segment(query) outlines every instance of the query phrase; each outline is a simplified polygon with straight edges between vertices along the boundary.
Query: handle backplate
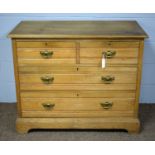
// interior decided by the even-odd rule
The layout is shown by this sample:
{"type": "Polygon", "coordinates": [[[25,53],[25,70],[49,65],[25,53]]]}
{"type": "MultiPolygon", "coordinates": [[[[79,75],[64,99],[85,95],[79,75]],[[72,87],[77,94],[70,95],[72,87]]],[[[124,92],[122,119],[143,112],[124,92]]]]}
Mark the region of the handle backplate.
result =
{"type": "Polygon", "coordinates": [[[55,105],[56,104],[48,103],[42,103],[42,106],[47,110],[48,110],[52,109],[55,105]]]}
{"type": "Polygon", "coordinates": [[[110,75],[106,75],[108,76],[102,76],[101,79],[104,83],[108,84],[112,83],[115,79],[115,77],[110,75]]]}
{"type": "Polygon", "coordinates": [[[107,101],[99,104],[103,107],[103,108],[107,110],[112,108],[113,104],[113,102],[109,102],[107,101]]]}
{"type": "Polygon", "coordinates": [[[105,58],[109,59],[113,58],[116,54],[116,51],[109,51],[111,50],[101,53],[103,54],[105,58]]]}
{"type": "Polygon", "coordinates": [[[54,78],[55,77],[48,76],[44,76],[42,77],[41,78],[42,82],[46,84],[51,84],[53,82],[54,78]]]}
{"type": "Polygon", "coordinates": [[[53,56],[53,51],[49,51],[45,50],[46,51],[40,51],[40,55],[44,58],[46,59],[51,58],[52,54],[53,56]]]}

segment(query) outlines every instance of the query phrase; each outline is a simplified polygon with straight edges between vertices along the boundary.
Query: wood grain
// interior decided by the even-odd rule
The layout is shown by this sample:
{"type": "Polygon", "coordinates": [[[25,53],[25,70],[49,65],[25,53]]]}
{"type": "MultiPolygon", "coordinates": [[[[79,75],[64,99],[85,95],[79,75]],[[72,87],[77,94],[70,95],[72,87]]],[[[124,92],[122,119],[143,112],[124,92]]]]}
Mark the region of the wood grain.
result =
{"type": "Polygon", "coordinates": [[[51,84],[75,84],[79,83],[88,84],[104,84],[105,82],[106,81],[102,80],[102,77],[106,77],[108,76],[116,78],[111,82],[111,84],[118,83],[126,83],[124,84],[131,83],[136,83],[136,75],[135,73],[131,74],[133,73],[126,74],[124,73],[106,72],[108,73],[97,74],[93,73],[95,74],[51,74],[20,74],[20,83],[31,84],[29,83],[36,84],[36,83],[40,84],[45,83],[40,79],[43,77],[50,77],[54,78],[54,79],[51,84]]]}
{"type": "Polygon", "coordinates": [[[19,68],[19,72],[22,74],[32,74],[30,73],[49,74],[51,73],[56,74],[90,74],[104,74],[112,72],[119,73],[117,72],[126,74],[129,73],[137,73],[137,66],[131,66],[131,65],[126,67],[124,66],[109,66],[104,68],[100,68],[102,67],[98,65],[94,66],[93,67],[90,63],[88,67],[88,64],[84,64],[72,65],[71,64],[67,66],[66,65],[57,65],[51,64],[47,66],[48,65],[41,64],[37,66],[30,66],[21,64],[18,68],[19,68]]]}
{"type": "Polygon", "coordinates": [[[91,47],[93,48],[80,48],[80,57],[83,58],[102,58],[103,54],[103,52],[110,51],[115,51],[116,53],[116,55],[112,58],[134,58],[138,57],[138,48],[97,48],[91,47]]]}
{"type": "Polygon", "coordinates": [[[112,98],[114,99],[108,98],[21,98],[22,110],[23,111],[44,111],[51,112],[51,113],[55,111],[73,111],[77,112],[84,111],[103,111],[103,112],[107,111],[111,112],[109,111],[133,111],[135,99],[133,98],[119,99],[112,98]],[[105,109],[99,104],[105,102],[112,102],[113,104],[111,108],[109,109],[105,109]],[[42,104],[45,103],[55,104],[55,106],[53,108],[49,109],[44,108],[42,104]]]}
{"type": "MultiPolygon", "coordinates": [[[[119,65],[123,66],[128,65],[136,65],[138,64],[138,60],[135,58],[121,58],[115,59],[115,58],[113,59],[106,59],[106,66],[112,66],[119,65]]],[[[92,64],[96,65],[101,66],[102,60],[101,58],[81,58],[80,61],[81,64],[92,64]]]]}
{"type": "Polygon", "coordinates": [[[117,41],[113,40],[83,40],[81,41],[80,42],[80,48],[138,48],[139,46],[139,42],[137,41],[131,41],[125,40],[127,41],[123,40],[124,41],[118,40],[120,41],[116,40],[117,41]]]}
{"type": "Polygon", "coordinates": [[[21,84],[20,90],[62,90],[66,91],[71,90],[136,90],[136,84],[110,84],[112,85],[104,84],[92,84],[94,85],[90,84],[55,84],[51,85],[45,84],[26,84],[21,83],[20,86],[21,84]]]}
{"type": "Polygon", "coordinates": [[[21,100],[20,95],[20,86],[19,77],[18,62],[17,51],[16,44],[16,40],[14,39],[12,39],[12,46],[13,54],[14,68],[14,74],[16,87],[16,91],[17,105],[17,113],[20,118],[22,115],[21,111],[21,107],[20,98],[21,100]]]}
{"type": "Polygon", "coordinates": [[[9,37],[14,38],[145,38],[148,36],[147,35],[144,31],[138,24],[136,21],[73,21],[75,22],[69,21],[22,21],[9,35],[9,37]]]}
{"type": "Polygon", "coordinates": [[[93,98],[135,98],[135,91],[107,91],[109,90],[101,91],[103,90],[99,91],[87,90],[88,91],[80,90],[76,90],[60,91],[62,90],[56,91],[57,90],[49,91],[31,91],[27,90],[29,91],[21,91],[20,93],[22,98],[53,98],[79,98],[77,97],[86,98],[86,97],[93,98]]]}
{"type": "Polygon", "coordinates": [[[134,112],[132,111],[103,111],[105,112],[99,111],[62,111],[64,112],[60,111],[56,111],[52,112],[48,111],[22,111],[22,116],[26,118],[53,118],[51,117],[56,118],[94,118],[98,117],[98,118],[102,117],[102,118],[106,117],[108,118],[113,117],[111,118],[117,117],[121,118],[124,117],[129,117],[133,118],[134,116],[134,112]]]}
{"type": "Polygon", "coordinates": [[[40,52],[43,51],[51,51],[53,52],[52,56],[48,59],[61,58],[76,58],[76,49],[74,48],[17,48],[17,52],[19,60],[20,59],[45,59],[41,56],[40,52]]]}
{"type": "Polygon", "coordinates": [[[32,65],[37,66],[39,65],[40,67],[40,64],[45,65],[58,64],[56,65],[67,64],[76,64],[76,59],[74,58],[61,58],[63,59],[59,58],[54,58],[56,59],[18,59],[19,66],[20,65],[27,65],[30,66],[30,65],[34,66],[32,65]]]}
{"type": "Polygon", "coordinates": [[[137,69],[138,67],[137,75],[137,79],[136,94],[136,98],[135,107],[134,112],[135,110],[135,116],[139,117],[138,116],[139,112],[139,102],[140,92],[140,88],[141,84],[140,86],[141,82],[142,70],[142,63],[143,53],[144,45],[144,41],[142,41],[140,42],[139,55],[138,60],[138,64],[137,69]]]}
{"type": "Polygon", "coordinates": [[[124,129],[128,131],[130,133],[138,133],[140,128],[140,123],[138,119],[136,118],[128,117],[120,118],[114,117],[116,118],[17,118],[16,124],[16,128],[19,133],[27,133],[30,129],[34,129],[38,128],[41,129],[59,129],[57,128],[64,129],[124,129]]]}
{"type": "Polygon", "coordinates": [[[17,44],[17,48],[74,48],[76,47],[76,43],[74,41],[70,42],[71,41],[64,41],[66,40],[62,41],[45,41],[41,40],[43,41],[39,41],[33,40],[35,41],[18,41],[17,44]]]}

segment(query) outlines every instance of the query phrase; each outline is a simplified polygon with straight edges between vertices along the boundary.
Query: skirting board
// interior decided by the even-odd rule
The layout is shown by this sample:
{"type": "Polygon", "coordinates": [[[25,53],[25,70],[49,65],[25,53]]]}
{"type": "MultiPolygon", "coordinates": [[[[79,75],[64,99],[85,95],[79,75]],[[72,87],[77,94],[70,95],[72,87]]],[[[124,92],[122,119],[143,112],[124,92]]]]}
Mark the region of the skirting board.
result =
{"type": "Polygon", "coordinates": [[[124,129],[126,130],[130,133],[138,133],[140,128],[140,123],[138,119],[139,118],[17,118],[16,122],[16,126],[17,132],[22,133],[27,133],[29,130],[34,129],[124,129]]]}

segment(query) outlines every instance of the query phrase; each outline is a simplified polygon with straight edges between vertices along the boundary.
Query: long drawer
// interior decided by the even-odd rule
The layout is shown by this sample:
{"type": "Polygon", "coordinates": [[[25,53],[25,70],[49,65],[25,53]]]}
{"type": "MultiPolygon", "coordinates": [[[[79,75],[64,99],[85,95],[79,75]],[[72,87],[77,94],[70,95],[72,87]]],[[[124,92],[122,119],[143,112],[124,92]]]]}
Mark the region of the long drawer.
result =
{"type": "Polygon", "coordinates": [[[52,90],[54,91],[21,91],[20,96],[23,98],[54,98],[79,98],[77,97],[86,98],[104,98],[135,98],[135,91],[123,91],[125,90],[119,91],[109,91],[107,90],[103,91],[85,90],[73,90],[61,91],[56,91],[52,90]]]}
{"type": "Polygon", "coordinates": [[[51,85],[45,84],[36,84],[28,83],[30,84],[26,83],[21,83],[20,86],[20,90],[62,90],[66,91],[71,90],[106,90],[104,91],[109,90],[136,90],[136,84],[55,84],[51,85]]]}
{"type": "Polygon", "coordinates": [[[136,83],[136,75],[135,73],[131,73],[127,74],[123,73],[107,72],[108,73],[98,74],[20,74],[20,83],[29,83],[36,84],[34,83],[43,84],[52,84],[50,85],[57,84],[72,84],[81,83],[88,84],[105,84],[122,83],[136,83]]]}
{"type": "MultiPolygon", "coordinates": [[[[85,112],[88,114],[88,117],[94,116],[94,114],[97,116],[117,116],[118,110],[120,113],[122,110],[122,114],[127,116],[128,115],[133,113],[134,105],[135,100],[131,98],[131,99],[121,99],[101,98],[54,98],[21,98],[22,112],[25,113],[32,113],[36,116],[41,116],[38,114],[42,114],[45,117],[51,116],[55,116],[56,113],[58,118],[64,115],[71,117],[73,112],[75,113],[74,115],[77,113],[82,116],[82,113],[85,112]]],[[[121,116],[121,112],[120,114],[119,116],[121,116]]]]}
{"type": "Polygon", "coordinates": [[[45,111],[49,110],[52,111],[59,111],[63,110],[68,111],[72,110],[76,111],[87,110],[101,111],[108,110],[115,111],[120,110],[133,110],[134,103],[134,99],[120,99],[102,98],[21,98],[22,108],[23,110],[42,111],[42,110],[45,111]]]}
{"type": "Polygon", "coordinates": [[[123,67],[125,66],[115,66],[103,68],[100,67],[102,66],[82,65],[68,65],[70,66],[60,65],[61,66],[55,65],[45,66],[42,64],[38,65],[40,66],[31,66],[23,65],[19,66],[19,73],[34,73],[43,74],[41,73],[47,74],[51,73],[56,74],[89,74],[99,74],[113,72],[117,73],[118,72],[122,73],[121,72],[125,74],[132,73],[136,74],[137,72],[137,67],[135,66],[123,67]]]}

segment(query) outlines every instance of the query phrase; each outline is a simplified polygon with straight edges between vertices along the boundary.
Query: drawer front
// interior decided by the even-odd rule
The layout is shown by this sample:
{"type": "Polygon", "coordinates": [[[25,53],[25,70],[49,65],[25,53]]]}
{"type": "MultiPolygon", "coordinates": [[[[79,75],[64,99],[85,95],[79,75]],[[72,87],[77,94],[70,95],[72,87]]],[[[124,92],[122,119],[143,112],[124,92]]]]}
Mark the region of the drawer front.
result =
{"type": "Polygon", "coordinates": [[[76,49],[74,48],[18,48],[17,53],[19,59],[43,59],[47,60],[49,59],[51,60],[57,58],[75,58],[76,56],[76,49]]]}
{"type": "Polygon", "coordinates": [[[84,41],[80,43],[80,63],[83,64],[94,64],[101,66],[101,60],[103,56],[106,57],[106,64],[107,66],[114,65],[136,65],[138,61],[137,60],[138,55],[139,43],[137,42],[128,42],[110,41],[112,42],[104,41],[84,41]]]}
{"type": "Polygon", "coordinates": [[[124,113],[127,112],[126,115],[130,112],[132,113],[134,108],[134,104],[135,100],[133,99],[122,99],[94,98],[77,98],[79,99],[71,98],[26,98],[22,98],[21,100],[22,106],[22,110],[23,112],[27,112],[32,111],[35,115],[35,111],[37,116],[37,112],[44,112],[44,116],[46,117],[49,113],[51,116],[55,114],[55,113],[59,113],[61,114],[56,116],[59,117],[64,113],[68,112],[68,117],[70,116],[70,112],[78,112],[79,114],[83,112],[87,112],[89,115],[87,116],[93,116],[93,112],[94,114],[96,111],[96,116],[100,116],[100,114],[103,115],[108,116],[109,114],[115,116],[115,111],[123,111],[124,113]]]}
{"type": "Polygon", "coordinates": [[[78,65],[62,66],[55,66],[51,65],[53,66],[19,66],[19,71],[21,74],[30,73],[38,73],[38,74],[42,73],[47,74],[51,73],[56,74],[88,74],[99,74],[113,72],[118,72],[126,74],[131,73],[137,74],[137,67],[129,66],[131,67],[126,67],[114,66],[110,67],[102,68],[98,66],[84,66],[78,65]]]}
{"type": "Polygon", "coordinates": [[[30,84],[26,83],[21,83],[20,86],[20,90],[62,90],[66,91],[71,90],[105,90],[103,91],[110,90],[136,90],[136,84],[54,84],[50,85],[46,84],[36,84],[28,83],[30,84]]]}
{"type": "Polygon", "coordinates": [[[99,48],[81,48],[80,51],[80,63],[83,64],[96,64],[100,66],[101,66],[102,58],[105,57],[106,59],[106,64],[107,66],[114,65],[132,65],[136,65],[138,62],[138,58],[137,60],[138,54],[138,48],[122,48],[124,49],[118,48],[111,49],[99,48]]]}
{"type": "Polygon", "coordinates": [[[38,97],[43,98],[79,98],[77,97],[85,98],[89,98],[87,97],[92,98],[135,98],[135,91],[106,91],[108,90],[102,91],[92,91],[94,90],[89,91],[88,89],[88,91],[78,90],[80,91],[76,90],[69,90],[67,91],[21,91],[20,97],[21,96],[23,98],[40,98],[38,97]]]}
{"type": "Polygon", "coordinates": [[[110,54],[108,55],[107,56],[107,57],[109,56],[109,60],[111,58],[137,58],[138,56],[138,48],[80,48],[80,57],[83,58],[102,58],[102,57],[104,54],[106,58],[106,53],[107,54],[110,54]]]}
{"type": "Polygon", "coordinates": [[[129,110],[133,110],[134,103],[134,99],[118,99],[92,98],[70,98],[30,98],[23,98],[21,99],[22,105],[22,109],[26,111],[26,110],[39,111],[46,111],[50,110],[51,112],[54,111],[71,111],[69,110],[79,111],[84,110],[103,111],[107,110],[116,111],[124,110],[128,111],[129,110]]]}
{"type": "Polygon", "coordinates": [[[108,73],[99,74],[95,75],[97,74],[20,74],[20,82],[23,83],[29,83],[36,84],[34,83],[42,84],[42,83],[47,85],[60,84],[74,84],[78,83],[91,84],[105,84],[122,83],[136,83],[136,74],[134,73],[128,73],[130,74],[111,72],[106,72],[108,73]]]}
{"type": "Polygon", "coordinates": [[[60,64],[75,64],[76,62],[76,50],[75,43],[73,42],[17,42],[17,51],[18,61],[19,65],[41,65],[60,64]]]}

